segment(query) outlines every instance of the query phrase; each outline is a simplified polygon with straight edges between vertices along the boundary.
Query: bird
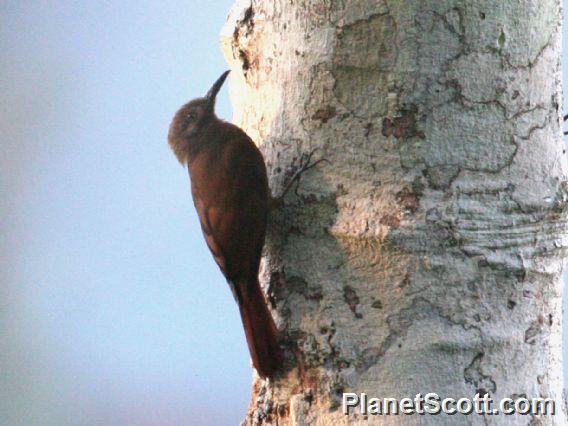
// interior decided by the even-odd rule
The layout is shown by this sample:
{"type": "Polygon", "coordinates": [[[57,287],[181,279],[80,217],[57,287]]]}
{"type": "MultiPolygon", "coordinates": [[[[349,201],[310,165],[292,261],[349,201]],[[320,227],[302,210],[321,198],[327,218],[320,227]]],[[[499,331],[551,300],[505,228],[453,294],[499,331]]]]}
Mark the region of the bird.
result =
{"type": "Polygon", "coordinates": [[[231,289],[238,305],[253,366],[261,378],[272,378],[282,365],[283,351],[279,344],[279,334],[261,289],[258,276],[268,217],[273,201],[268,183],[266,166],[261,152],[249,136],[238,126],[220,119],[215,114],[216,97],[230,71],[225,71],[216,81],[204,97],[194,99],[182,106],[175,114],[169,129],[168,142],[179,162],[188,168],[190,177],[192,198],[199,218],[201,229],[207,245],[231,289]]]}

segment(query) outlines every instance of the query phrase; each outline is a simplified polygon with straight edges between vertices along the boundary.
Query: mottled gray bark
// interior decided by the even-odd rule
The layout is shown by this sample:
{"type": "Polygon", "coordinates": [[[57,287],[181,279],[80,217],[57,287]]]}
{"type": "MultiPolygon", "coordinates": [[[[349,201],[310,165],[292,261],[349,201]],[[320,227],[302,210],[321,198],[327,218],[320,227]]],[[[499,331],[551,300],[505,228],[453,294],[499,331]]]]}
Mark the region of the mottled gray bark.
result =
{"type": "Polygon", "coordinates": [[[248,424],[527,424],[533,422],[563,425],[561,342],[561,278],[567,241],[566,227],[567,172],[561,136],[560,38],[561,8],[558,0],[336,0],[238,0],[222,32],[222,45],[233,70],[230,84],[236,122],[260,145],[268,165],[273,192],[279,193],[291,165],[297,164],[300,155],[315,148],[332,164],[321,164],[304,176],[297,195],[288,195],[285,207],[272,217],[263,265],[262,281],[286,344],[288,361],[285,373],[269,383],[255,377],[248,424]],[[343,416],[340,405],[343,391],[398,398],[434,391],[443,397],[473,397],[476,392],[489,392],[492,398],[553,397],[559,404],[556,416],[399,416],[383,417],[343,416]]]}

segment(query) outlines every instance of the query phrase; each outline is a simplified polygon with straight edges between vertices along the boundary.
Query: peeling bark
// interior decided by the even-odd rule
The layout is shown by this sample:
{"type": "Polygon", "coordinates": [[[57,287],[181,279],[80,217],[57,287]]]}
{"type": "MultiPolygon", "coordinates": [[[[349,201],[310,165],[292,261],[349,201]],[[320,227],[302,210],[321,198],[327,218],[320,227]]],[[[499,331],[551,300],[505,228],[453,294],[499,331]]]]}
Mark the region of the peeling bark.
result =
{"type": "Polygon", "coordinates": [[[230,86],[236,122],[260,145],[267,161],[273,193],[279,193],[302,154],[316,148],[331,164],[321,164],[304,176],[296,194],[288,194],[284,208],[273,214],[260,277],[284,340],[287,356],[285,371],[271,383],[254,378],[252,401],[245,424],[322,424],[566,424],[562,409],[561,306],[563,259],[566,255],[568,180],[561,133],[560,88],[561,10],[559,0],[410,0],[311,0],[277,1],[237,0],[222,33],[222,46],[233,71],[230,86]],[[473,397],[476,392],[489,393],[494,400],[509,397],[552,397],[558,402],[556,416],[398,416],[367,418],[357,412],[345,417],[340,408],[342,392],[366,392],[369,396],[403,398],[434,391],[442,397],[473,397]]]}

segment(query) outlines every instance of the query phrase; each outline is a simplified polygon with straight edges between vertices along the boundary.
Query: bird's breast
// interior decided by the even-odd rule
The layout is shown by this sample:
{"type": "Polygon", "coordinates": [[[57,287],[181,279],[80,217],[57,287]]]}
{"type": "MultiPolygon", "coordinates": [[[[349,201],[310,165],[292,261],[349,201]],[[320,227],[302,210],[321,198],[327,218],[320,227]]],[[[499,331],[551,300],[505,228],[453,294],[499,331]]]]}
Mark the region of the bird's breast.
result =
{"type": "Polygon", "coordinates": [[[220,162],[208,157],[207,153],[198,154],[198,155],[188,163],[188,168],[191,182],[192,194],[195,202],[209,206],[213,206],[226,203],[226,199],[230,192],[230,178],[227,174],[227,170],[220,162]]]}

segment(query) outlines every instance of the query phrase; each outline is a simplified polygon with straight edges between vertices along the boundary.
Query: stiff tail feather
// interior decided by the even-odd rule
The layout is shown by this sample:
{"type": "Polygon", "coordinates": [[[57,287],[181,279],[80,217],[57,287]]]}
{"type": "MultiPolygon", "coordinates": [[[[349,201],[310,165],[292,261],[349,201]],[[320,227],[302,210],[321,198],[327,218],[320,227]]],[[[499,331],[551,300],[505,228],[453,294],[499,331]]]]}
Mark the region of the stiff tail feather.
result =
{"type": "Polygon", "coordinates": [[[272,377],[282,364],[283,358],[282,351],[278,343],[278,332],[271,314],[266,303],[257,278],[252,282],[237,282],[233,283],[238,302],[247,342],[253,364],[259,375],[264,378],[268,378],[272,377]]]}

